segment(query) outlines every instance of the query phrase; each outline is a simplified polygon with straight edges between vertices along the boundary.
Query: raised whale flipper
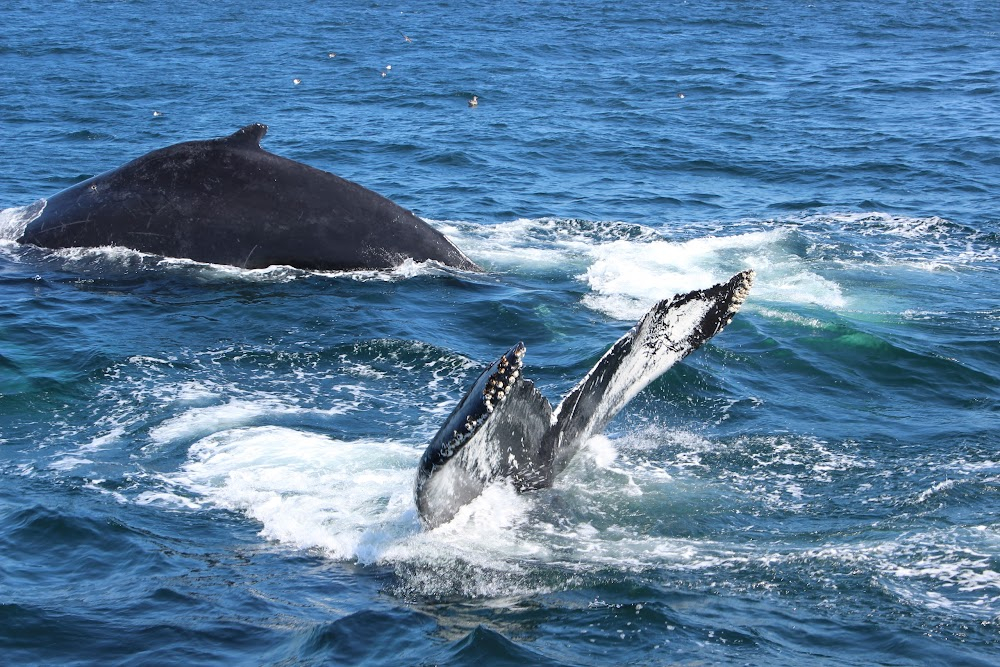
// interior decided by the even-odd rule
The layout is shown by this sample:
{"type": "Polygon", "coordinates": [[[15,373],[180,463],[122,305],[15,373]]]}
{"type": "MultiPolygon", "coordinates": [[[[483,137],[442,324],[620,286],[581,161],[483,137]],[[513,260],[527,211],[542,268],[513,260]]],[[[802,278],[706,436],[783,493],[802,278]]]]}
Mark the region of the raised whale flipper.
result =
{"type": "Polygon", "coordinates": [[[529,489],[544,475],[547,462],[539,458],[539,449],[545,435],[551,426],[552,409],[547,399],[521,373],[525,346],[520,342],[484,371],[456,407],[433,439],[420,460],[416,486],[416,497],[419,514],[426,525],[435,526],[450,520],[458,509],[480,495],[487,484],[496,479],[508,478],[529,489]]]}
{"type": "Polygon", "coordinates": [[[721,330],[730,322],[748,294],[754,274],[748,270],[708,289],[689,292],[657,303],[631,330],[618,340],[553,412],[550,404],[522,374],[523,344],[518,344],[483,372],[435,436],[420,460],[416,486],[417,509],[425,526],[434,527],[451,520],[461,507],[477,497],[489,483],[499,479],[509,480],[519,492],[550,486],[588,437],[601,431],[626,403],[668,369],[721,330]]]}
{"type": "Polygon", "coordinates": [[[581,444],[594,434],[601,432],[615,415],[645,387],[728,325],[748,295],[754,275],[751,269],[735,275],[727,282],[660,301],[640,319],[636,326],[616,342],[576,387],[565,397],[556,410],[555,425],[548,435],[545,446],[550,452],[553,476],[561,472],[572,458],[581,444]]]}

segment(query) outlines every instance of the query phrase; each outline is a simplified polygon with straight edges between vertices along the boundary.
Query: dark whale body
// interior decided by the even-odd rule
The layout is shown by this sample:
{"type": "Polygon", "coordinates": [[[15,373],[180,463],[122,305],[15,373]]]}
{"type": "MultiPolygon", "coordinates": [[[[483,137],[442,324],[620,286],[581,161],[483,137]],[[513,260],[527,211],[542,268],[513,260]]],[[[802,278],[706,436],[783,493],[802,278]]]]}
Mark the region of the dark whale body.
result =
{"type": "Polygon", "coordinates": [[[414,214],[373,191],[335,175],[264,151],[259,145],[268,127],[254,123],[225,138],[180,143],[156,150],[115,169],[75,185],[47,199],[41,214],[28,224],[19,242],[50,248],[120,246],[153,254],[249,268],[283,265],[316,270],[382,269],[397,266],[407,259],[435,262],[473,272],[480,269],[443,235],[414,214]]]}
{"type": "Polygon", "coordinates": [[[630,331],[620,338],[555,409],[523,374],[524,345],[519,343],[484,371],[438,431],[419,462],[415,491],[417,507],[422,524],[431,529],[452,520],[463,506],[478,497],[489,484],[502,480],[521,493],[551,486],[589,437],[601,432],[610,421],[642,389],[721,330],[730,322],[748,295],[754,276],[748,269],[713,287],[684,294],[657,303],[630,331]]]}

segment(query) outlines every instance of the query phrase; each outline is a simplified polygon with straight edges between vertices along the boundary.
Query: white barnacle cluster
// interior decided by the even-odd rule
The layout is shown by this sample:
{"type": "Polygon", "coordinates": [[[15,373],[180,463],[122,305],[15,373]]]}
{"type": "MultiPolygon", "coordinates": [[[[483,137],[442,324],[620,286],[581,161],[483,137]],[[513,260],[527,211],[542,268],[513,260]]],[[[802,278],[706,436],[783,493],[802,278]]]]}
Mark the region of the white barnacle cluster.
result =
{"type": "Polygon", "coordinates": [[[755,277],[755,272],[751,269],[744,272],[744,279],[738,283],[734,291],[730,308],[733,315],[735,315],[735,311],[741,306],[748,296],[755,277]]]}
{"type": "Polygon", "coordinates": [[[471,415],[467,416],[464,425],[454,431],[451,439],[446,446],[442,448],[442,452],[445,457],[449,458],[468,441],[471,436],[485,421],[488,413],[475,417],[471,415]]]}
{"type": "Polygon", "coordinates": [[[508,355],[501,357],[498,366],[498,370],[492,375],[484,389],[483,398],[487,413],[493,412],[495,406],[504,400],[520,374],[524,352],[524,346],[518,346],[513,353],[514,358],[512,362],[508,360],[508,355]]]}
{"type": "Polygon", "coordinates": [[[522,361],[525,351],[523,344],[519,344],[512,352],[501,357],[497,365],[497,369],[490,377],[483,390],[483,401],[484,411],[480,411],[467,415],[464,424],[453,432],[452,438],[442,449],[442,454],[446,457],[450,457],[468,441],[471,437],[487,420],[496,408],[509,394],[514,384],[520,375],[522,367],[522,361]]]}

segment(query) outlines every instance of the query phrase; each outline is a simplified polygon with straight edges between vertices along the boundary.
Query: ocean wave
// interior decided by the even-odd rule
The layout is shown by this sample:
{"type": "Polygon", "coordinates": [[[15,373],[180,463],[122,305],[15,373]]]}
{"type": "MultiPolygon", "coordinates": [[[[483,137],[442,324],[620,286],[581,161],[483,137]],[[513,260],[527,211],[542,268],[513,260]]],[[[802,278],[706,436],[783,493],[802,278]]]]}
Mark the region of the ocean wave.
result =
{"type": "Polygon", "coordinates": [[[362,282],[391,282],[425,276],[446,276],[464,273],[434,261],[418,262],[409,258],[396,267],[377,270],[321,271],[277,265],[256,269],[247,269],[235,266],[202,262],[185,258],[164,257],[119,246],[103,246],[99,247],[42,250],[47,260],[60,263],[62,269],[88,275],[99,275],[103,279],[113,279],[136,274],[152,274],[164,272],[210,282],[223,283],[235,281],[250,283],[283,283],[312,278],[346,279],[362,282]]]}
{"type": "Polygon", "coordinates": [[[828,250],[833,242],[840,240],[840,251],[822,255],[842,265],[858,268],[877,266],[887,267],[900,266],[932,271],[965,267],[975,267],[980,270],[992,270],[1000,257],[1000,247],[996,244],[994,235],[965,226],[937,216],[915,217],[878,212],[817,214],[775,221],[778,225],[794,225],[815,240],[818,249],[828,250]]]}
{"type": "Polygon", "coordinates": [[[1000,250],[991,236],[938,217],[918,218],[880,213],[796,215],[778,219],[742,220],[734,223],[694,222],[669,230],[624,223],[545,218],[487,225],[447,222],[435,223],[486,267],[507,272],[570,272],[590,290],[582,297],[585,305],[616,319],[633,320],[653,303],[672,294],[715,283],[742,269],[754,268],[758,276],[749,308],[759,304],[777,317],[791,317],[787,307],[814,307],[837,312],[866,309],[867,295],[858,292],[852,272],[874,269],[933,271],[967,268],[990,271],[996,265],[1000,250]]]}

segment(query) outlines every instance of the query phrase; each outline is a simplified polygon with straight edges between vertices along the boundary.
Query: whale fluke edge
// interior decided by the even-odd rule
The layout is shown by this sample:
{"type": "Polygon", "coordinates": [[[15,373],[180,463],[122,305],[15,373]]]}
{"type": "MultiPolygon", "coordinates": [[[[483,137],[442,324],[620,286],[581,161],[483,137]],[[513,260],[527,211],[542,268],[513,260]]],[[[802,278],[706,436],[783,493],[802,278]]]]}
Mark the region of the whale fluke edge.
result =
{"type": "Polygon", "coordinates": [[[416,504],[422,524],[430,529],[450,521],[464,505],[476,498],[489,484],[505,479],[520,493],[550,486],[589,437],[602,431],[618,412],[647,385],[728,325],[745,300],[753,282],[754,272],[748,269],[715,286],[666,299],[653,306],[630,331],[619,339],[555,409],[523,374],[524,344],[518,343],[483,372],[437,432],[420,460],[415,488],[416,504]]]}

